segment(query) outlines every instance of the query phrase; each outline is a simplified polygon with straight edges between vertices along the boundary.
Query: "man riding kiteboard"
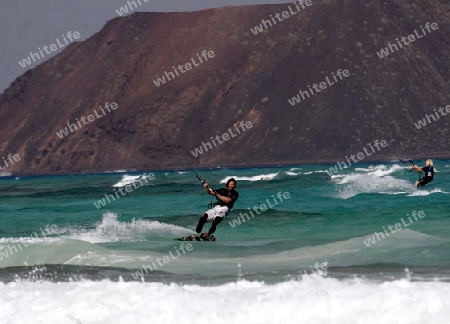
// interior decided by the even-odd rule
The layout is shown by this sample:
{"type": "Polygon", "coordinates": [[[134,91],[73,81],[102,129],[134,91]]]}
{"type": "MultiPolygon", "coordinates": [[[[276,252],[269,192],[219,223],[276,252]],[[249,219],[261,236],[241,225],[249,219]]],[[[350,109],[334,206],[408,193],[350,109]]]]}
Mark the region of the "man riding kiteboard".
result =
{"type": "Polygon", "coordinates": [[[237,182],[233,177],[226,182],[226,188],[222,188],[215,190],[210,188],[207,182],[203,182],[203,186],[208,194],[216,197],[217,201],[212,209],[207,210],[199,220],[196,231],[200,236],[201,231],[203,227],[206,222],[213,222],[208,232],[202,234],[202,238],[209,238],[215,231],[217,226],[230,212],[234,204],[237,200],[239,196],[238,192],[235,189],[237,182]]]}
{"type": "Polygon", "coordinates": [[[208,194],[214,196],[217,200],[213,205],[211,202],[212,207],[205,212],[199,220],[196,229],[197,235],[184,237],[174,240],[189,241],[195,240],[200,241],[217,241],[213,234],[215,231],[217,226],[230,212],[239,196],[238,192],[235,189],[237,182],[233,177],[229,179],[226,184],[226,188],[221,188],[216,190],[212,189],[206,181],[196,174],[197,178],[201,181],[203,186],[208,194]],[[203,227],[206,222],[213,222],[208,232],[204,233],[201,233],[203,227]]]}
{"type": "Polygon", "coordinates": [[[417,167],[419,166],[413,164],[412,169],[419,172],[425,172],[425,174],[422,178],[415,182],[415,187],[417,188],[420,186],[425,186],[425,185],[433,180],[434,172],[433,162],[431,159],[427,159],[429,160],[426,160],[426,165],[423,167],[417,167]]]}

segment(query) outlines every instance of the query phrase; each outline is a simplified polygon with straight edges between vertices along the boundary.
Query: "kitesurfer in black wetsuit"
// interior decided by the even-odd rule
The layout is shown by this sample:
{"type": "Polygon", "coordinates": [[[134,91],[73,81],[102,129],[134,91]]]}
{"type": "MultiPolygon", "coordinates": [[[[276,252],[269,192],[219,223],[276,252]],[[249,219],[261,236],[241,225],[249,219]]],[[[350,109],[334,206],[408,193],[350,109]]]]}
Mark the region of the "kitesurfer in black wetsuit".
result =
{"type": "Polygon", "coordinates": [[[433,179],[434,173],[433,162],[431,159],[427,159],[429,160],[426,160],[426,165],[423,167],[419,167],[415,165],[413,165],[412,169],[417,171],[420,172],[425,172],[425,175],[419,180],[415,182],[415,187],[423,186],[432,181],[433,179]]]}
{"type": "Polygon", "coordinates": [[[233,177],[226,182],[226,188],[221,188],[216,190],[212,190],[209,186],[207,182],[204,182],[203,185],[206,189],[207,193],[216,197],[217,201],[214,207],[206,211],[203,215],[199,220],[196,230],[197,233],[200,234],[205,223],[210,221],[212,223],[211,227],[208,232],[203,234],[203,236],[208,237],[214,233],[218,224],[228,215],[239,196],[238,192],[235,189],[237,182],[233,177]]]}

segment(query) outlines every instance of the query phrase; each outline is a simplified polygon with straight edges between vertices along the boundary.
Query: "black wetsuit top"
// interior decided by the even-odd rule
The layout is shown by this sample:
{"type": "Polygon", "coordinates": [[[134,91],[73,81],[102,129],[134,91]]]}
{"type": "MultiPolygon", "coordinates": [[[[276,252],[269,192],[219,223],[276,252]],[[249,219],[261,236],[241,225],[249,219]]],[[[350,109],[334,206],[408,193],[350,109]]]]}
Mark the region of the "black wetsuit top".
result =
{"type": "Polygon", "coordinates": [[[424,171],[425,173],[425,174],[419,181],[419,186],[423,186],[432,181],[433,179],[434,174],[434,170],[433,166],[426,166],[422,167],[422,171],[424,171]]]}
{"type": "Polygon", "coordinates": [[[239,196],[238,192],[234,190],[231,191],[226,188],[221,188],[214,191],[216,191],[219,195],[231,198],[231,202],[229,203],[228,204],[220,200],[217,201],[215,205],[223,206],[227,206],[230,210],[232,209],[234,204],[237,200],[239,196]]]}
{"type": "Polygon", "coordinates": [[[426,166],[422,167],[422,169],[425,173],[424,177],[421,179],[425,179],[429,181],[433,180],[434,173],[434,169],[433,166],[426,166]]]}

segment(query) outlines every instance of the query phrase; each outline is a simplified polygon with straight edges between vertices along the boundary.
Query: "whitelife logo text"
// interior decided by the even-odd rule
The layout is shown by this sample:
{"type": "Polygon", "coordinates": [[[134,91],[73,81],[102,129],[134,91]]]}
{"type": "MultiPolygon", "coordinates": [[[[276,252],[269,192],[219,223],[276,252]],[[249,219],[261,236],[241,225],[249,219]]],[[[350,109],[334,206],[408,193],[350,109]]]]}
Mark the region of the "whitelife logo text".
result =
{"type": "Polygon", "coordinates": [[[65,35],[62,35],[64,45],[59,39],[55,39],[57,44],[52,44],[49,46],[43,46],[43,48],[38,47],[38,53],[30,52],[29,56],[21,61],[18,62],[21,67],[24,68],[31,65],[34,62],[36,62],[42,59],[47,55],[49,55],[58,50],[73,42],[81,37],[80,33],[76,31],[73,34],[70,30],[65,37],[65,35]]]}

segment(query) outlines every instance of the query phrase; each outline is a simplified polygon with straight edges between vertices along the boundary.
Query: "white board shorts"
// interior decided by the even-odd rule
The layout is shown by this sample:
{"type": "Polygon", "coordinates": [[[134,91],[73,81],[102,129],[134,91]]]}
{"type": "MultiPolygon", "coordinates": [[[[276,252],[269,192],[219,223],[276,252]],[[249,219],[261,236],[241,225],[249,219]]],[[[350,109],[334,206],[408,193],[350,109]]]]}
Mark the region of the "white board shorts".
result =
{"type": "Polygon", "coordinates": [[[207,221],[210,222],[215,221],[213,220],[217,217],[221,217],[224,218],[229,214],[230,210],[227,206],[221,206],[217,205],[210,209],[205,212],[208,216],[207,221]]]}

